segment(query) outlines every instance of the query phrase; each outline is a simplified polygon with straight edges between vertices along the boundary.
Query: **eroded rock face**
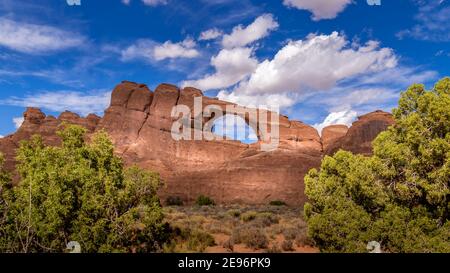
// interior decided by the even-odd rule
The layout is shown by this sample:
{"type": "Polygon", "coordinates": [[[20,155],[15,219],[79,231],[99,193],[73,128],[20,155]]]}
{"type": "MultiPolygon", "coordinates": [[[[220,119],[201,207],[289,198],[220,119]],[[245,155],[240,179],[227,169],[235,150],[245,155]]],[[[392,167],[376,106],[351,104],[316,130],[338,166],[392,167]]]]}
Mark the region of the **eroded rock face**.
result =
{"type": "Polygon", "coordinates": [[[324,152],[327,154],[332,154],[341,149],[353,152],[359,154],[370,155],[372,152],[372,141],[377,137],[379,133],[386,130],[390,126],[394,124],[394,120],[391,114],[381,111],[376,111],[359,117],[357,121],[352,124],[345,136],[336,139],[328,145],[324,152]]]}
{"type": "Polygon", "coordinates": [[[30,107],[23,113],[24,121],[21,126],[17,131],[17,132],[0,140],[0,151],[5,157],[5,166],[7,170],[14,171],[16,150],[20,146],[20,141],[29,139],[34,135],[41,135],[45,144],[50,145],[60,145],[60,140],[56,133],[59,130],[62,123],[79,125],[87,128],[89,134],[90,133],[94,132],[101,118],[96,115],[91,114],[84,119],[77,114],[66,111],[56,118],[51,115],[47,116],[39,109],[30,107]]]}
{"type": "MultiPolygon", "coordinates": [[[[122,157],[128,165],[136,164],[144,168],[157,171],[161,174],[166,186],[159,192],[163,200],[170,196],[177,196],[191,203],[201,194],[209,196],[219,203],[228,203],[265,204],[273,200],[281,200],[293,205],[305,203],[303,178],[309,169],[320,166],[322,156],[342,147],[358,152],[370,153],[370,141],[393,121],[388,113],[376,112],[362,117],[349,129],[344,126],[332,126],[324,129],[322,139],[314,128],[299,121],[293,121],[284,116],[279,116],[279,148],[272,151],[261,151],[262,135],[258,125],[251,124],[261,141],[251,145],[231,140],[209,141],[203,140],[184,140],[176,141],[172,138],[171,129],[174,119],[170,116],[174,105],[186,105],[192,110],[195,98],[202,97],[203,110],[206,106],[217,105],[223,114],[227,114],[227,107],[236,107],[235,104],[203,96],[200,90],[193,88],[180,89],[174,85],[162,84],[152,92],[146,85],[125,81],[115,87],[112,93],[111,103],[103,118],[91,114],[84,118],[70,112],[64,112],[57,118],[43,114],[39,109],[30,108],[24,113],[25,121],[16,133],[0,140],[0,150],[7,157],[6,168],[13,170],[15,151],[21,139],[28,139],[34,134],[41,134],[47,144],[58,145],[59,141],[55,133],[62,122],[77,124],[86,127],[89,133],[104,129],[109,133],[115,144],[117,153],[122,157]]],[[[272,114],[264,110],[255,110],[257,115],[272,114]]],[[[201,120],[203,126],[215,118],[211,117],[201,120]]],[[[270,128],[273,123],[270,118],[266,125],[270,128]]],[[[249,117],[244,114],[243,118],[248,121],[249,117]]],[[[192,111],[192,121],[196,115],[192,111]]]]}
{"type": "Polygon", "coordinates": [[[322,132],[322,136],[321,136],[323,148],[324,151],[328,151],[330,147],[331,146],[332,146],[343,137],[347,134],[349,128],[345,125],[332,125],[324,128],[323,128],[322,132]]]}

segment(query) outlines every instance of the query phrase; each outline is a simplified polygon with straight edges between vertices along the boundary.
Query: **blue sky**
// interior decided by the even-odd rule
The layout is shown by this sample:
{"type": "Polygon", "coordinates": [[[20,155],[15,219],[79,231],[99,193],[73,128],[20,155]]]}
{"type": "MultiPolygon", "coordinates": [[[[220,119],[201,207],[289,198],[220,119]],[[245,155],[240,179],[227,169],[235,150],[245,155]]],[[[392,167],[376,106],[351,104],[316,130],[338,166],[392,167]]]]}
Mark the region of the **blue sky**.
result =
{"type": "Polygon", "coordinates": [[[56,115],[67,109],[83,115],[93,112],[101,115],[107,106],[111,89],[123,80],[145,83],[152,89],[163,82],[194,86],[204,90],[206,95],[247,105],[279,105],[282,113],[320,128],[326,125],[339,123],[350,124],[358,115],[379,109],[388,111],[396,105],[399,93],[413,83],[423,83],[430,87],[439,78],[450,75],[450,0],[381,0],[381,5],[369,5],[366,0],[278,0],[266,1],[234,0],[107,0],[81,0],[81,6],[69,6],[65,0],[0,0],[0,135],[7,135],[15,131],[26,106],[38,106],[48,114],[56,115]]]}

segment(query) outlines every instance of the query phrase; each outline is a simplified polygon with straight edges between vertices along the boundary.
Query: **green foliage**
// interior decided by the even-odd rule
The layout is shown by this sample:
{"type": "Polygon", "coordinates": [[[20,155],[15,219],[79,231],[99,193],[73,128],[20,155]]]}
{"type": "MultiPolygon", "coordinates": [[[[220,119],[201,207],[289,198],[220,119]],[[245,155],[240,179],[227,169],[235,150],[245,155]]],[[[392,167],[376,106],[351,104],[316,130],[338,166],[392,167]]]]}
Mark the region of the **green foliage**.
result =
{"type": "Polygon", "coordinates": [[[226,213],[232,217],[237,218],[241,216],[241,211],[238,209],[229,209],[231,210],[227,211],[228,212],[226,213]]]}
{"type": "Polygon", "coordinates": [[[201,206],[214,206],[215,204],[215,202],[209,197],[202,195],[201,195],[197,198],[196,203],[196,205],[201,206]]]}
{"type": "Polygon", "coordinates": [[[210,247],[215,245],[215,241],[211,234],[199,230],[195,230],[191,232],[190,232],[187,243],[187,248],[192,251],[199,252],[204,252],[208,246],[209,247],[210,247]]]}
{"type": "Polygon", "coordinates": [[[0,187],[4,185],[6,185],[11,181],[10,176],[3,168],[4,162],[4,158],[2,154],[0,152],[0,187]]]}
{"type": "Polygon", "coordinates": [[[254,222],[254,224],[259,226],[262,227],[268,227],[272,225],[272,224],[276,224],[279,222],[279,218],[277,216],[270,212],[259,212],[256,216],[256,218],[254,222]]]}
{"type": "Polygon", "coordinates": [[[183,206],[183,201],[180,197],[176,196],[170,196],[168,197],[167,197],[166,201],[166,205],[169,206],[183,206]]]}
{"type": "Polygon", "coordinates": [[[414,85],[401,95],[398,108],[393,111],[396,124],[379,135],[373,143],[374,155],[369,158],[340,150],[332,157],[324,157],[320,171],[313,169],[305,178],[306,187],[305,192],[309,199],[304,209],[308,224],[308,234],[323,251],[338,252],[365,252],[367,243],[371,241],[379,241],[385,251],[396,252],[450,252],[450,225],[449,221],[450,197],[450,78],[445,78],[436,84],[433,90],[427,92],[423,85],[414,85]]]}
{"type": "Polygon", "coordinates": [[[256,219],[256,218],[258,214],[256,211],[248,211],[244,213],[242,213],[240,217],[243,222],[248,222],[253,220],[256,219]]]}
{"type": "Polygon", "coordinates": [[[286,206],[286,203],[282,201],[278,200],[273,200],[275,201],[271,201],[269,204],[272,206],[286,206]]]}
{"type": "Polygon", "coordinates": [[[212,235],[202,230],[197,228],[183,227],[175,226],[171,231],[170,237],[170,241],[164,245],[164,253],[173,253],[196,252],[204,252],[208,247],[215,246],[215,241],[212,235]]]}
{"type": "Polygon", "coordinates": [[[144,171],[136,167],[124,169],[121,159],[114,155],[114,148],[105,131],[94,134],[89,144],[85,142],[85,129],[77,126],[68,126],[58,134],[63,144],[59,147],[44,146],[41,137],[35,136],[29,141],[21,142],[17,158],[19,163],[17,167],[21,180],[17,187],[9,188],[1,192],[0,200],[8,205],[1,207],[0,215],[3,216],[0,229],[0,252],[64,252],[68,241],[76,241],[80,243],[83,252],[147,252],[160,250],[162,243],[167,240],[168,228],[163,222],[163,214],[156,192],[161,185],[159,174],[144,171]]]}

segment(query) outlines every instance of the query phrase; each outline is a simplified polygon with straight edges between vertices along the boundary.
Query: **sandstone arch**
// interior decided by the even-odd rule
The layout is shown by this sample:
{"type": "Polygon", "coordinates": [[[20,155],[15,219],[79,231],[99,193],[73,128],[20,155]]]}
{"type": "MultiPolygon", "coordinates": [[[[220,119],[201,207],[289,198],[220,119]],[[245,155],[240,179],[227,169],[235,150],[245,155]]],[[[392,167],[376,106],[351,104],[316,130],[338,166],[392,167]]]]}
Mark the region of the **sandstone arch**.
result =
{"type": "MultiPolygon", "coordinates": [[[[275,151],[261,151],[258,143],[250,145],[236,141],[225,140],[221,141],[173,141],[170,130],[173,120],[170,114],[173,106],[181,104],[193,106],[195,97],[202,97],[202,106],[217,105],[226,111],[226,106],[235,104],[204,96],[200,90],[193,88],[180,89],[176,86],[168,84],[159,85],[153,93],[146,85],[125,81],[115,87],[112,93],[111,103],[102,118],[90,114],[85,118],[69,112],[62,113],[58,118],[47,116],[37,108],[28,108],[24,115],[24,122],[17,132],[0,140],[0,151],[6,156],[6,167],[10,170],[14,170],[15,160],[15,152],[21,140],[28,139],[35,134],[41,134],[45,142],[52,145],[58,145],[59,140],[55,132],[63,121],[87,127],[89,133],[104,129],[111,135],[117,150],[127,165],[135,164],[160,173],[166,185],[159,194],[163,200],[168,196],[179,196],[188,202],[192,202],[201,194],[210,196],[218,203],[227,203],[266,204],[272,200],[281,200],[291,205],[301,205],[305,201],[303,177],[311,168],[320,166],[321,158],[326,154],[337,149],[342,148],[361,153],[370,153],[371,149],[370,144],[374,137],[393,123],[392,115],[382,112],[375,112],[363,116],[348,129],[342,128],[337,131],[332,128],[324,129],[334,133],[323,142],[316,130],[307,124],[279,115],[279,136],[280,146],[275,151]]],[[[264,114],[263,110],[257,110],[258,115],[264,114]]],[[[272,120],[268,120],[267,124],[271,126],[272,120]]]]}

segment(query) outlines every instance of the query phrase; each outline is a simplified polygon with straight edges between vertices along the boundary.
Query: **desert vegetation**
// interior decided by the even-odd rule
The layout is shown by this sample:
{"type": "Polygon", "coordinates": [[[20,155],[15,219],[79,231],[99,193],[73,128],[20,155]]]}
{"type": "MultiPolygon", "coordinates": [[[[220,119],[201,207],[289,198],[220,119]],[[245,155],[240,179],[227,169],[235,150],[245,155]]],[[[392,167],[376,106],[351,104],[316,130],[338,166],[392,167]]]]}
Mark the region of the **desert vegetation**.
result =
{"type": "Polygon", "coordinates": [[[320,170],[311,170],[305,179],[306,193],[310,201],[305,207],[305,213],[308,226],[308,234],[322,251],[337,252],[364,252],[368,242],[375,241],[381,244],[383,251],[392,252],[450,252],[450,78],[445,78],[437,83],[432,90],[427,91],[423,85],[413,85],[401,95],[398,107],[393,112],[396,124],[379,135],[373,143],[374,155],[367,157],[339,150],[334,156],[324,158],[320,170]]]}
{"type": "MultiPolygon", "coordinates": [[[[156,191],[162,185],[158,174],[142,170],[136,167],[124,168],[122,160],[114,154],[114,147],[105,132],[97,132],[88,144],[85,140],[85,130],[77,126],[68,126],[58,133],[62,143],[60,147],[46,146],[38,135],[27,141],[22,142],[17,157],[18,162],[17,169],[21,179],[17,186],[12,186],[10,176],[3,171],[0,172],[0,252],[64,252],[68,243],[73,240],[79,243],[83,252],[142,252],[161,251],[164,244],[168,241],[169,227],[165,221],[156,191]]],[[[3,160],[0,157],[0,171],[3,160]]]]}
{"type": "Polygon", "coordinates": [[[193,206],[184,206],[180,197],[170,197],[165,200],[166,207],[162,207],[156,192],[162,185],[159,175],[136,167],[125,168],[121,159],[114,154],[113,144],[105,132],[101,131],[88,137],[82,126],[64,125],[58,134],[62,141],[59,147],[45,145],[39,136],[34,136],[31,140],[22,142],[18,150],[17,167],[20,180],[14,187],[10,174],[3,170],[3,157],[0,155],[0,252],[67,252],[68,243],[74,241],[80,244],[82,252],[252,252],[315,251],[306,239],[306,225],[301,216],[301,209],[285,207],[283,203],[256,207],[215,205],[214,200],[207,196],[199,196],[193,206]]]}
{"type": "Polygon", "coordinates": [[[302,209],[291,207],[283,207],[268,205],[255,206],[233,205],[195,206],[168,206],[163,209],[166,219],[175,232],[172,237],[171,243],[166,246],[165,251],[170,252],[205,252],[224,253],[257,252],[261,253],[268,252],[315,252],[319,250],[313,246],[313,242],[307,237],[307,227],[302,215],[302,209]],[[195,234],[194,237],[188,234],[195,234]]]}
{"type": "Polygon", "coordinates": [[[398,107],[392,112],[396,123],[374,140],[372,156],[355,155],[345,150],[324,158],[319,169],[312,169],[305,178],[305,192],[309,202],[303,207],[290,207],[280,200],[272,200],[265,206],[217,205],[212,198],[201,194],[192,206],[186,206],[181,198],[174,196],[166,198],[163,208],[157,194],[162,182],[158,174],[134,166],[125,167],[121,159],[114,152],[114,146],[105,131],[99,131],[88,136],[82,127],[63,124],[58,134],[62,144],[58,146],[47,146],[39,135],[21,143],[17,151],[17,174],[10,174],[3,169],[4,160],[0,153],[0,252],[65,252],[68,243],[74,241],[79,243],[83,252],[269,252],[367,252],[367,244],[372,241],[380,242],[383,252],[450,252],[450,77],[437,82],[433,89],[427,91],[423,85],[413,85],[401,95],[398,107]],[[13,175],[18,177],[17,185],[13,185],[13,175]]]}

